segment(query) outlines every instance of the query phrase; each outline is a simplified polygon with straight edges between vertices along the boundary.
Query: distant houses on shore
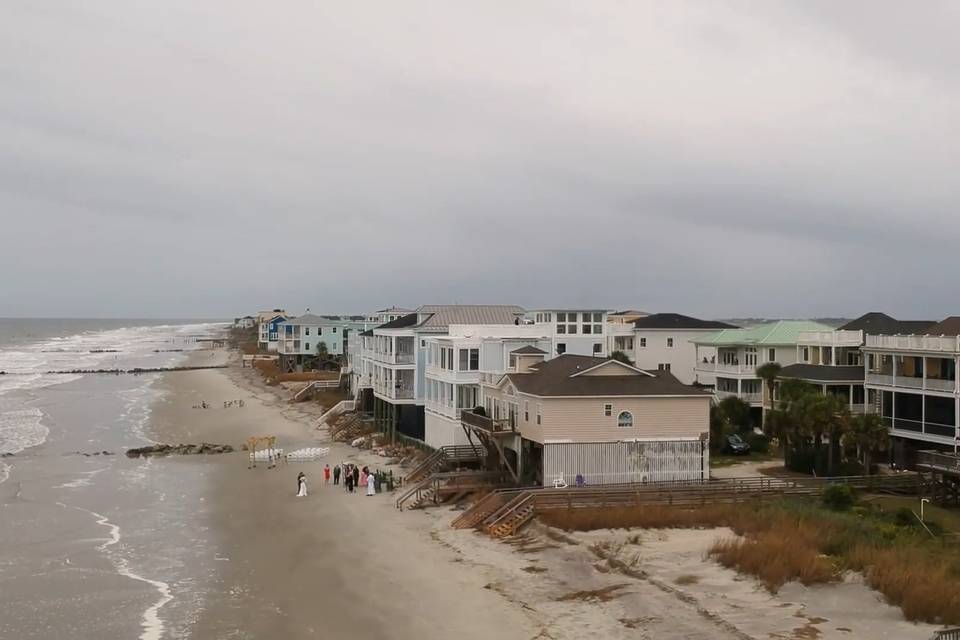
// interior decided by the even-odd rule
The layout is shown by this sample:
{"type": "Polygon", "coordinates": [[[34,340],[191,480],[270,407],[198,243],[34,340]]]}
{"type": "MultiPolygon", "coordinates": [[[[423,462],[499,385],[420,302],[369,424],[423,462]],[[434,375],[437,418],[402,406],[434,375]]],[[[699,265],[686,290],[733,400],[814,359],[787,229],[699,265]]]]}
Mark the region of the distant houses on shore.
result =
{"type": "Polygon", "coordinates": [[[528,310],[512,305],[426,305],[413,309],[390,307],[365,315],[289,315],[279,308],[235,320],[237,329],[257,325],[260,350],[277,353],[284,373],[338,365],[347,374],[357,410],[371,415],[381,429],[404,435],[436,448],[495,438],[517,478],[549,485],[559,476],[596,484],[709,477],[710,404],[735,395],[753,408],[755,424],[778,397],[779,383],[773,385],[773,397],[756,370],[767,362],[780,365],[779,379],[800,378],[826,392],[844,397],[852,412],[878,413],[891,430],[894,459],[908,463],[917,449],[953,447],[960,433],[960,389],[956,374],[960,358],[960,317],[934,322],[901,322],[880,313],[869,313],[838,328],[811,321],[779,321],[746,328],[674,313],[559,308],[528,310]]]}

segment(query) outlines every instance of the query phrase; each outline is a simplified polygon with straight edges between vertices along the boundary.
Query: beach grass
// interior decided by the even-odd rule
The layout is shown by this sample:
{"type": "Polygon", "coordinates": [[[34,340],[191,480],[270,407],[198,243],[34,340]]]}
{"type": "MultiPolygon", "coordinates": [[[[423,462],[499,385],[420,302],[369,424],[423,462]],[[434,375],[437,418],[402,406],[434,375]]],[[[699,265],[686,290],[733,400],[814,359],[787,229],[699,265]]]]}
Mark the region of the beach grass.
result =
{"type": "MultiPolygon", "coordinates": [[[[754,576],[770,591],[774,593],[790,580],[810,585],[839,581],[846,570],[860,572],[869,586],[882,593],[890,604],[899,606],[907,620],[941,624],[960,624],[960,547],[951,542],[951,535],[933,537],[922,527],[912,522],[908,513],[866,504],[847,511],[831,511],[813,500],[786,500],[775,503],[744,505],[709,505],[696,509],[657,506],[596,509],[550,510],[539,515],[545,524],[569,530],[590,530],[612,528],[730,528],[737,536],[718,539],[706,554],[726,567],[754,576]]],[[[927,522],[933,531],[942,531],[936,522],[927,522]]]]}

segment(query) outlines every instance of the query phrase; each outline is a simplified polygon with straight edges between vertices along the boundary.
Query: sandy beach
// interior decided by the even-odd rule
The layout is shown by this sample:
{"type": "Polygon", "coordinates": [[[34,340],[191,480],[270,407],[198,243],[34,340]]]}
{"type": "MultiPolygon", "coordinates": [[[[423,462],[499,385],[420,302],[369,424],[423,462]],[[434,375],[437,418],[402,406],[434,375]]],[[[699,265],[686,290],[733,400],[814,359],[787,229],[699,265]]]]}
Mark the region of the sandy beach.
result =
{"type": "MultiPolygon", "coordinates": [[[[778,596],[769,594],[753,580],[704,559],[706,548],[725,531],[606,531],[567,535],[536,524],[509,544],[448,526],[456,512],[445,507],[421,512],[397,512],[390,494],[367,497],[322,484],[323,461],[248,469],[245,453],[193,458],[168,458],[163,464],[208,466],[207,527],[219,552],[220,577],[191,631],[194,638],[480,638],[576,640],[599,633],[608,638],[654,637],[670,640],[776,638],[928,638],[935,626],[911,624],[854,576],[841,584],[811,588],[787,584],[778,596]],[[311,495],[295,498],[296,474],[306,472],[311,495]]],[[[232,368],[166,376],[161,384],[168,394],[155,406],[151,426],[155,440],[167,442],[219,442],[239,447],[250,434],[275,434],[284,450],[320,444],[331,447],[329,463],[348,460],[383,468],[384,458],[328,440],[317,422],[322,409],[315,403],[290,404],[287,389],[266,386],[251,371],[232,368]],[[244,399],[244,408],[223,408],[223,401],[244,399]],[[204,400],[210,409],[192,408],[204,400]]]]}
{"type": "MultiPolygon", "coordinates": [[[[246,453],[197,458],[168,458],[163,464],[209,465],[211,517],[209,528],[221,550],[222,578],[191,632],[195,638],[451,638],[530,638],[537,634],[529,619],[487,586],[491,581],[484,571],[462,564],[454,552],[436,543],[430,535],[432,519],[421,513],[397,512],[390,494],[371,497],[322,484],[322,462],[292,464],[268,470],[264,464],[248,471],[246,453]],[[295,498],[296,474],[305,471],[311,492],[307,498],[295,498]]],[[[279,399],[274,390],[252,382],[247,372],[231,369],[168,376],[161,384],[170,392],[154,409],[151,425],[154,440],[168,442],[219,441],[239,447],[249,434],[274,434],[285,450],[322,442],[325,432],[315,429],[320,407],[311,404],[293,405],[279,399]],[[222,409],[223,401],[243,398],[245,407],[222,409]],[[213,405],[209,410],[192,409],[201,399],[213,405]]],[[[350,460],[381,467],[385,459],[332,442],[329,461],[350,460]]]]}

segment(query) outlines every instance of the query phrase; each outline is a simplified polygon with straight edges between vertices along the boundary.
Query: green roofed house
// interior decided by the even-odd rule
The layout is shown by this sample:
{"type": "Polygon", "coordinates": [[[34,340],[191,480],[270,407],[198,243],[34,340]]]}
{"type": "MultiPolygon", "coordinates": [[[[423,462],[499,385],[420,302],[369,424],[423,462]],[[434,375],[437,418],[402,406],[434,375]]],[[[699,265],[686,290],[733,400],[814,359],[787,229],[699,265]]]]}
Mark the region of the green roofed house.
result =
{"type": "Polygon", "coordinates": [[[833,331],[832,327],[817,322],[801,320],[782,320],[745,329],[726,329],[697,337],[690,340],[696,346],[696,359],[695,374],[697,383],[713,387],[718,398],[737,396],[756,408],[758,413],[762,410],[764,399],[764,383],[756,374],[756,369],[765,363],[774,362],[784,366],[797,363],[797,347],[801,332],[822,331],[833,331]]]}

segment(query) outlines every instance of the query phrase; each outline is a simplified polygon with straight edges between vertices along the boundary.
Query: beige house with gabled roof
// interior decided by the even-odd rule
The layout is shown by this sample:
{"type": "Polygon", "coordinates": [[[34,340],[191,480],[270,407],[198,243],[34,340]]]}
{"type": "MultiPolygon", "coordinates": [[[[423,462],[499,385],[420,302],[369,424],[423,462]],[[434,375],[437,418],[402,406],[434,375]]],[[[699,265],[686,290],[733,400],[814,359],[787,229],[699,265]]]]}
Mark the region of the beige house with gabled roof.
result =
{"type": "Polygon", "coordinates": [[[542,353],[517,354],[516,370],[481,385],[481,405],[486,416],[479,415],[479,410],[462,414],[463,428],[482,441],[492,442],[519,483],[549,486],[558,480],[571,484],[581,480],[586,484],[611,484],[677,480],[706,480],[709,476],[709,414],[712,394],[683,384],[667,371],[646,371],[615,360],[565,354],[544,362],[542,353]]]}

